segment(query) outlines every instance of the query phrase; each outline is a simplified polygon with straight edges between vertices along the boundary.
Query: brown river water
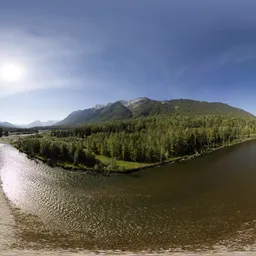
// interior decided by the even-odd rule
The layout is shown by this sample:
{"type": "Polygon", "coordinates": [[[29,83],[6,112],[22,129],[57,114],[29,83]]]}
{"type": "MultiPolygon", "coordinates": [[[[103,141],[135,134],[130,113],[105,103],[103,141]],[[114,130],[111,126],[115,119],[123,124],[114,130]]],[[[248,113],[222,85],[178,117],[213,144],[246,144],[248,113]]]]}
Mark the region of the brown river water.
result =
{"type": "Polygon", "coordinates": [[[255,255],[256,249],[256,140],[220,150],[189,161],[148,169],[132,174],[116,174],[109,176],[89,174],[69,171],[58,168],[52,168],[28,158],[9,145],[0,144],[0,255],[42,255],[111,254],[145,254],[198,255],[255,255]]]}

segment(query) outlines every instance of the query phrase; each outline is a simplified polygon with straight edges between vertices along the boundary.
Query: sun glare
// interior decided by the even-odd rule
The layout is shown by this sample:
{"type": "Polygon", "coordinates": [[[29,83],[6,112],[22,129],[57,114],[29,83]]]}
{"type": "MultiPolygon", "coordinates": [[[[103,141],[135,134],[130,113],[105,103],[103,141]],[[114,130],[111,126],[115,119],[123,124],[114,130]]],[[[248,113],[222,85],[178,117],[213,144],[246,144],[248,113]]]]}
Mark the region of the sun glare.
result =
{"type": "Polygon", "coordinates": [[[23,69],[20,67],[16,65],[10,64],[6,65],[3,65],[0,70],[0,75],[1,79],[8,82],[13,82],[18,81],[23,78],[24,73],[23,69]]]}

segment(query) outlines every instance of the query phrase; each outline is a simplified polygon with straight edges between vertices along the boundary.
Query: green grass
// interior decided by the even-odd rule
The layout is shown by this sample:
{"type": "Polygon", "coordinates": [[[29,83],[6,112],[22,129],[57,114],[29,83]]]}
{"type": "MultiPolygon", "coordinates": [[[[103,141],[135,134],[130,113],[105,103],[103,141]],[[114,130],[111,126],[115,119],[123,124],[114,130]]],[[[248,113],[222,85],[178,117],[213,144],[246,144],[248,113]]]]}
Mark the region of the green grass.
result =
{"type": "Polygon", "coordinates": [[[103,163],[107,165],[114,163],[115,164],[120,167],[122,167],[125,169],[123,170],[128,170],[140,168],[144,167],[149,166],[155,165],[157,163],[146,163],[132,162],[119,160],[113,159],[109,157],[100,155],[95,155],[96,159],[97,159],[103,163]]]}
{"type": "Polygon", "coordinates": [[[8,137],[1,137],[0,139],[0,143],[4,143],[9,144],[12,142],[12,138],[8,137]]]}
{"type": "Polygon", "coordinates": [[[27,156],[33,159],[37,159],[43,162],[52,167],[61,167],[65,169],[74,170],[80,170],[91,171],[94,169],[86,166],[81,164],[77,165],[75,165],[71,163],[58,161],[54,162],[48,162],[48,159],[38,155],[29,156],[29,155],[27,156]]]}
{"type": "MultiPolygon", "coordinates": [[[[104,164],[108,165],[113,164],[117,165],[119,167],[125,171],[128,170],[134,170],[142,168],[151,167],[158,166],[156,165],[161,165],[166,163],[170,163],[182,160],[187,160],[192,158],[194,156],[192,155],[169,158],[168,160],[162,162],[146,163],[132,162],[128,161],[118,160],[105,156],[101,155],[95,155],[95,158],[100,161],[104,164]]],[[[116,171],[119,172],[123,172],[120,170],[116,171]]]]}

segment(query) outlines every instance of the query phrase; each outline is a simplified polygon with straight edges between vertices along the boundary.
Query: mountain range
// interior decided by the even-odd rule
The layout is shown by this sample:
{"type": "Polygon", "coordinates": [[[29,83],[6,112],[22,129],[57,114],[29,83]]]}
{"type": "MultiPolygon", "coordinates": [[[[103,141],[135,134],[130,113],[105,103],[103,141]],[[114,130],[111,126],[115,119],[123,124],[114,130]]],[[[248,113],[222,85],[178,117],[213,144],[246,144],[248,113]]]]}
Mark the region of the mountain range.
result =
{"type": "Polygon", "coordinates": [[[33,122],[25,125],[17,125],[7,122],[0,122],[0,127],[7,128],[24,128],[41,127],[50,126],[54,125],[54,124],[59,121],[52,120],[48,120],[50,121],[43,122],[39,120],[37,120],[33,122]]]}
{"type": "Polygon", "coordinates": [[[95,107],[87,109],[75,111],[70,114],[63,120],[54,124],[57,126],[76,125],[86,123],[95,123],[107,121],[112,121],[140,117],[159,115],[218,115],[242,117],[255,117],[254,115],[241,109],[233,107],[227,104],[218,102],[209,102],[186,99],[178,99],[159,101],[143,97],[142,97],[128,101],[119,101],[105,105],[96,105],[95,107]]]}
{"type": "Polygon", "coordinates": [[[158,115],[217,115],[243,117],[255,117],[254,115],[241,109],[233,107],[227,104],[219,102],[213,102],[199,101],[187,99],[178,99],[159,101],[143,97],[142,97],[127,101],[122,100],[104,105],[98,104],[95,107],[87,109],[74,111],[61,121],[52,120],[44,122],[37,120],[29,124],[23,125],[17,125],[6,122],[0,122],[0,127],[13,128],[26,128],[52,126],[67,126],[88,123],[96,123],[108,121],[122,120],[131,118],[144,117],[158,115]]]}
{"type": "Polygon", "coordinates": [[[3,128],[1,127],[8,128],[15,128],[15,125],[12,124],[8,122],[0,122],[0,127],[3,128]]]}
{"type": "Polygon", "coordinates": [[[38,120],[37,120],[33,122],[25,125],[16,125],[16,127],[26,128],[39,127],[51,126],[58,122],[59,121],[53,120],[45,121],[45,122],[38,120]]]}

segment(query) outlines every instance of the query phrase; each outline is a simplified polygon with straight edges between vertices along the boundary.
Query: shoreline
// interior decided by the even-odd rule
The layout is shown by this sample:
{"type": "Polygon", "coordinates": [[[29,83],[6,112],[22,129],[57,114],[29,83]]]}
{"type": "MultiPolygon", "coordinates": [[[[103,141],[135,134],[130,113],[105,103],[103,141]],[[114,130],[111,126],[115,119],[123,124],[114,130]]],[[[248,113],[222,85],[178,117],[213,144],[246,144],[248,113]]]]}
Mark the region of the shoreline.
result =
{"type": "MultiPolygon", "coordinates": [[[[105,175],[116,174],[129,174],[137,172],[142,170],[164,166],[164,165],[177,163],[191,160],[213,152],[222,149],[237,145],[248,141],[256,140],[256,137],[251,137],[253,138],[248,138],[243,140],[239,140],[230,144],[215,148],[212,148],[204,152],[199,154],[199,153],[191,155],[187,155],[173,158],[169,160],[167,160],[163,162],[154,163],[150,164],[148,163],[143,166],[135,168],[120,170],[98,170],[91,168],[79,166],[75,166],[71,164],[69,165],[68,165],[64,163],[57,163],[59,162],[53,163],[54,162],[48,163],[49,160],[39,156],[31,156],[17,148],[13,144],[9,143],[3,142],[3,144],[8,144],[12,146],[18,150],[20,152],[26,155],[27,158],[31,160],[43,162],[45,164],[51,167],[59,167],[65,170],[76,171],[88,173],[101,174],[105,175]]],[[[1,144],[1,139],[0,142],[1,144]]]]}

